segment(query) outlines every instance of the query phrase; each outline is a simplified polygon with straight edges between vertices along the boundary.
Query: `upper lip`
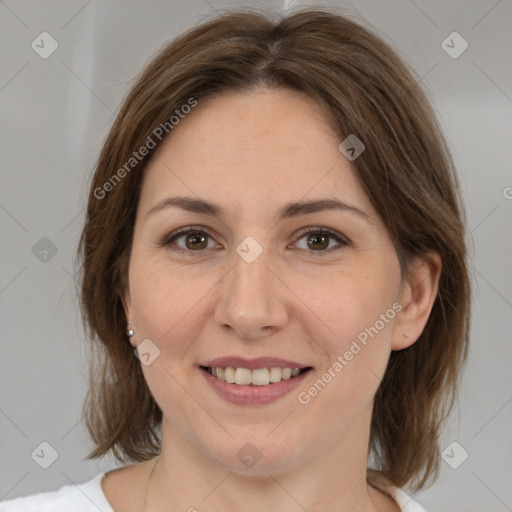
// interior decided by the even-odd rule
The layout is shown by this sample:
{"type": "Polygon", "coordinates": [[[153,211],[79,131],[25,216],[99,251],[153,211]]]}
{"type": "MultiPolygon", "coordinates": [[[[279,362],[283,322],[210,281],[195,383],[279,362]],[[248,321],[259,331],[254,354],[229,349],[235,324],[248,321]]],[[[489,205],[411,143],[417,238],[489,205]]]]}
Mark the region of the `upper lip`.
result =
{"type": "Polygon", "coordinates": [[[228,356],[226,357],[222,357],[207,361],[200,366],[211,367],[218,367],[223,368],[228,367],[254,369],[278,367],[283,368],[302,369],[307,368],[310,366],[293,361],[270,357],[263,357],[251,359],[242,358],[242,357],[228,356]]]}

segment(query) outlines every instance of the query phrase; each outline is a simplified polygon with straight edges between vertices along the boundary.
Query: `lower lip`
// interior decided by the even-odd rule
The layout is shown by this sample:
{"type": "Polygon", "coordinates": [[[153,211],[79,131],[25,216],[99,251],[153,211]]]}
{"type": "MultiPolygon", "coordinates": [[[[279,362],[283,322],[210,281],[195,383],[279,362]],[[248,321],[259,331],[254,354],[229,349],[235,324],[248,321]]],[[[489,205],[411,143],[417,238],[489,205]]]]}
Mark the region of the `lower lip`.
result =
{"type": "Polygon", "coordinates": [[[228,401],[240,405],[255,405],[271,403],[277,400],[290,392],[300,384],[309,372],[309,370],[295,377],[275,383],[260,386],[250,385],[240,385],[228,383],[212,376],[210,373],[200,368],[199,370],[204,376],[209,385],[223,398],[228,401]]]}

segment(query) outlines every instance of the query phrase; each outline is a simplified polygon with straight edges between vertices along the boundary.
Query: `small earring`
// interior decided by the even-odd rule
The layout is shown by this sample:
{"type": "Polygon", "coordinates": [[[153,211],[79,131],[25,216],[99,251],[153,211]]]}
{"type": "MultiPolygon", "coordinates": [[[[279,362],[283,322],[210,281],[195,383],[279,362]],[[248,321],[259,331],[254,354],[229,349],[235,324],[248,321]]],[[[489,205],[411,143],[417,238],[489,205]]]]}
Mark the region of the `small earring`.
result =
{"type": "Polygon", "coordinates": [[[409,337],[407,334],[403,333],[404,338],[406,339],[410,338],[409,337]]]}
{"type": "Polygon", "coordinates": [[[126,333],[127,337],[131,338],[134,334],[134,331],[131,327],[130,329],[130,324],[133,323],[129,321],[126,333]]]}

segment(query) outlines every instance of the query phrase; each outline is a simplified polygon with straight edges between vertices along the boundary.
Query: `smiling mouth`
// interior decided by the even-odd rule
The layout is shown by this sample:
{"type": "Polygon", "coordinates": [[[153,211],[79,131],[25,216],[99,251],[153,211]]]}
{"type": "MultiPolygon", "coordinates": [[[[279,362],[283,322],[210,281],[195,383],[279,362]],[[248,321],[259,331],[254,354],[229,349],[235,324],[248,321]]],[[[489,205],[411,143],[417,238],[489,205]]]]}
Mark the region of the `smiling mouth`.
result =
{"type": "Polygon", "coordinates": [[[221,381],[240,386],[263,386],[279,382],[292,379],[312,369],[311,367],[301,368],[284,368],[278,367],[251,369],[240,367],[212,367],[200,366],[201,369],[221,381]]]}

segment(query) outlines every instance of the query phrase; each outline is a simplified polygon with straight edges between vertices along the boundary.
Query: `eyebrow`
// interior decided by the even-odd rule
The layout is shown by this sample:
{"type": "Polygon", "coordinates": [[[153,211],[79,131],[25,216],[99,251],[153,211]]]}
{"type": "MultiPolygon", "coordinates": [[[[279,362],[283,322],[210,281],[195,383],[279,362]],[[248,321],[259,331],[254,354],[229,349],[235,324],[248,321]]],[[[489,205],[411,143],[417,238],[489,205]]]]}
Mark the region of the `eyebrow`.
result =
{"type": "MultiPolygon", "coordinates": [[[[278,212],[278,219],[291,218],[303,215],[315,213],[327,210],[339,210],[353,213],[370,222],[369,215],[356,206],[347,203],[337,199],[329,198],[315,200],[303,201],[285,204],[278,212]]],[[[219,205],[202,199],[184,196],[177,196],[164,199],[160,201],[151,208],[146,215],[146,217],[157,212],[173,206],[178,207],[187,211],[221,218],[225,218],[226,214],[223,208],[219,205]]]]}

